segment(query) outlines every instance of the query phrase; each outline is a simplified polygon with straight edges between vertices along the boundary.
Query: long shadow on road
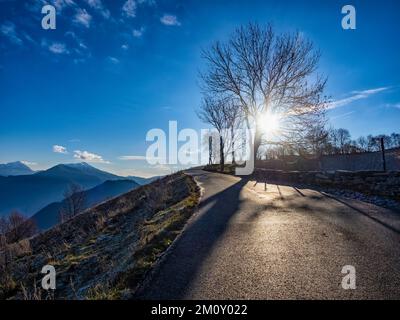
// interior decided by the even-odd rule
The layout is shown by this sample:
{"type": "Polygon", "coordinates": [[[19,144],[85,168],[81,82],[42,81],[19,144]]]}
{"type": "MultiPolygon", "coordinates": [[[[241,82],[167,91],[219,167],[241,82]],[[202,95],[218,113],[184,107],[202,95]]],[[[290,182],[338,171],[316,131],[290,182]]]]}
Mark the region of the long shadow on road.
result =
{"type": "Polygon", "coordinates": [[[400,234],[400,230],[383,221],[360,209],[339,198],[329,194],[328,193],[319,191],[321,195],[332,199],[346,206],[363,215],[368,218],[385,227],[398,234],[400,234]]]}
{"type": "Polygon", "coordinates": [[[150,280],[138,291],[137,298],[142,299],[183,299],[188,293],[192,287],[191,285],[196,277],[204,262],[211,253],[219,240],[224,233],[232,217],[239,211],[240,203],[240,192],[249,180],[243,177],[242,179],[222,191],[211,196],[201,201],[199,205],[199,214],[186,228],[184,232],[174,245],[172,249],[159,265],[150,280]]]}
{"type": "MultiPolygon", "coordinates": [[[[155,270],[149,280],[139,291],[135,299],[149,299],[170,300],[190,298],[201,286],[205,272],[209,258],[221,241],[228,230],[231,221],[240,212],[247,209],[246,204],[242,202],[240,194],[250,178],[243,178],[236,182],[229,181],[222,178],[215,177],[207,183],[206,194],[200,203],[198,215],[191,220],[182,234],[172,246],[168,253],[155,270]],[[224,184],[229,186],[220,191],[224,184]]],[[[333,235],[341,234],[343,238],[338,239],[348,245],[346,251],[350,254],[354,254],[361,244],[369,238],[370,234],[366,236],[363,232],[364,227],[375,232],[373,226],[365,223],[364,219],[360,220],[358,214],[341,214],[350,212],[348,208],[352,209],[351,213],[356,212],[371,217],[358,208],[351,206],[346,202],[331,196],[338,203],[332,202],[331,206],[325,202],[319,203],[327,194],[320,194],[310,195],[299,190],[302,186],[290,183],[281,183],[277,185],[279,196],[276,197],[277,203],[272,198],[270,203],[265,203],[263,210],[247,211],[245,218],[252,220],[258,219],[261,214],[268,214],[276,210],[297,214],[306,215],[315,226],[315,234],[319,234],[321,226],[330,230],[334,230],[333,235]],[[296,192],[284,197],[278,185],[284,185],[293,188],[296,192]],[[334,205],[337,214],[331,215],[334,205]],[[354,230],[354,226],[361,226],[361,230],[354,230]],[[290,211],[284,211],[287,207],[290,211]]],[[[397,233],[392,227],[372,217],[377,222],[397,233]]],[[[385,239],[378,237],[380,247],[385,248],[385,239]]]]}

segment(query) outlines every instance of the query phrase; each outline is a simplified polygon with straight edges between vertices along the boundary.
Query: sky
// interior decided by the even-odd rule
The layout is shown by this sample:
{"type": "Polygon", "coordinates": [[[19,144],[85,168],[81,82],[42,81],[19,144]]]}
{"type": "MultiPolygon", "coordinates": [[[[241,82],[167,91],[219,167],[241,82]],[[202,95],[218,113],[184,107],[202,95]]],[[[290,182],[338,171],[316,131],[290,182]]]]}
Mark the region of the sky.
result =
{"type": "Polygon", "coordinates": [[[173,1],[169,0],[0,0],[0,163],[22,160],[36,170],[42,170],[59,163],[85,161],[99,168],[121,175],[149,176],[168,173],[175,168],[161,165],[152,166],[142,159],[150,143],[146,141],[146,133],[154,128],[168,129],[168,121],[177,121],[179,130],[186,128],[200,129],[208,127],[197,118],[195,111],[200,105],[199,73],[204,67],[201,51],[217,40],[225,41],[235,28],[249,22],[272,23],[277,32],[298,31],[313,42],[322,53],[319,71],[329,78],[325,93],[331,100],[328,113],[329,124],[336,128],[347,128],[354,139],[362,135],[400,133],[400,2],[396,0],[342,1],[328,0],[324,1],[188,0],[173,1]],[[51,3],[56,9],[56,30],[44,30],[41,26],[42,6],[51,3]],[[356,8],[356,30],[344,30],[341,25],[342,16],[341,9],[348,3],[356,8]]]}

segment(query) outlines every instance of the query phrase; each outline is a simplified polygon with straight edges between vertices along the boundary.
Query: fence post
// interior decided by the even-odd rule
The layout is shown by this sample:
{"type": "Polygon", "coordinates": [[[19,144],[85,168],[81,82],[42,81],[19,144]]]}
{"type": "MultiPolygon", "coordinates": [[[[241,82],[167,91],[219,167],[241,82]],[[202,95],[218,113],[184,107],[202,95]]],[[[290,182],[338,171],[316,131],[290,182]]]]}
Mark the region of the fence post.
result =
{"type": "Polygon", "coordinates": [[[386,172],[386,165],[385,152],[384,139],[382,136],[380,139],[381,149],[382,159],[383,171],[386,172]]]}
{"type": "Polygon", "coordinates": [[[212,136],[209,136],[209,165],[213,164],[212,163],[212,136]]]}

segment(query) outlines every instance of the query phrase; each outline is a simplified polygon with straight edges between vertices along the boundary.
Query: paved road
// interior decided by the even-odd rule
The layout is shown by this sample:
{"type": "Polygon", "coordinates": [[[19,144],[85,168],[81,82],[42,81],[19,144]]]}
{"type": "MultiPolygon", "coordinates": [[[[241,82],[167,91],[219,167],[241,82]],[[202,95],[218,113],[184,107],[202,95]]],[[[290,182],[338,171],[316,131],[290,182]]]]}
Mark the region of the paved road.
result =
{"type": "Polygon", "coordinates": [[[204,192],[198,212],[190,221],[181,237],[177,240],[164,260],[155,271],[154,275],[144,287],[140,298],[149,299],[339,299],[375,299],[400,298],[400,218],[393,212],[365,203],[332,198],[313,190],[295,188],[288,186],[268,184],[266,191],[264,184],[231,176],[194,170],[190,172],[202,186],[204,192]],[[341,285],[343,275],[341,271],[346,264],[356,267],[356,290],[344,290],[341,285]]]}

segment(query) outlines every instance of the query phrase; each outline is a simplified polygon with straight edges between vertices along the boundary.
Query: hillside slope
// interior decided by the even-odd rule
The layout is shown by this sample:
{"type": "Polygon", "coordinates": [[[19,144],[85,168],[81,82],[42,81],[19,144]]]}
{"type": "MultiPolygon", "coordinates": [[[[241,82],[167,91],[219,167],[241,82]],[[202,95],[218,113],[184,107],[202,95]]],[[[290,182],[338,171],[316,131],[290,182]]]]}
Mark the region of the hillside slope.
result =
{"type": "MultiPolygon", "coordinates": [[[[85,201],[84,206],[84,210],[102,202],[127,192],[140,186],[136,182],[129,180],[114,180],[116,181],[107,180],[107,181],[93,188],[83,192],[85,201]]],[[[48,205],[33,215],[32,218],[35,222],[39,230],[46,230],[54,226],[60,222],[60,212],[62,208],[66,206],[65,201],[55,202],[48,205]]]]}
{"type": "Polygon", "coordinates": [[[140,185],[145,185],[154,181],[161,178],[161,176],[154,176],[149,178],[145,178],[136,176],[127,176],[126,178],[131,180],[134,181],[140,185]]]}
{"type": "Polygon", "coordinates": [[[76,164],[61,164],[44,171],[29,175],[9,176],[0,178],[0,216],[9,214],[13,210],[17,210],[27,216],[30,216],[47,205],[53,202],[62,200],[64,192],[71,183],[78,184],[85,189],[92,188],[108,180],[123,180],[124,178],[102,171],[85,163],[78,163],[76,164]]]}
{"type": "Polygon", "coordinates": [[[141,187],[97,206],[33,238],[8,246],[0,252],[0,298],[13,299],[43,299],[47,298],[64,299],[124,299],[132,297],[138,285],[160,256],[180,232],[196,208],[199,197],[199,189],[191,176],[181,173],[177,173],[141,187]],[[57,273],[56,283],[58,288],[51,293],[41,290],[40,285],[43,276],[40,272],[43,266],[48,264],[53,265],[57,273]]]}

